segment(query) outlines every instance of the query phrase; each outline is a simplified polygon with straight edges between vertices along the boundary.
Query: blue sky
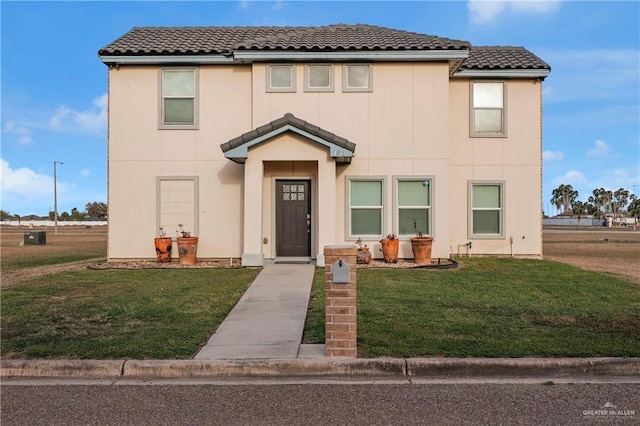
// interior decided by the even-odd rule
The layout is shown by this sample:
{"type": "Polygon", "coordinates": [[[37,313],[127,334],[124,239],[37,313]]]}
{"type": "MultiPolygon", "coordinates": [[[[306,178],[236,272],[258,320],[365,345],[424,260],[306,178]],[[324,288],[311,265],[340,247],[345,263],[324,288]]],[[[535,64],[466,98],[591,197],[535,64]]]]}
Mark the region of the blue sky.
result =
{"type": "Polygon", "coordinates": [[[53,206],[53,161],[65,163],[57,166],[58,211],[83,210],[87,202],[106,201],[106,133],[107,69],[97,57],[97,51],[135,26],[280,25],[320,25],[336,23],[365,23],[470,41],[474,45],[524,45],[550,64],[553,70],[544,83],[544,127],[543,208],[546,213],[555,213],[549,202],[552,190],[561,184],[571,184],[584,201],[598,186],[613,190],[623,187],[640,195],[640,70],[639,2],[634,1],[608,2],[544,1],[363,2],[250,1],[228,2],[14,2],[0,1],[1,25],[1,208],[11,213],[46,215],[53,206]]]}

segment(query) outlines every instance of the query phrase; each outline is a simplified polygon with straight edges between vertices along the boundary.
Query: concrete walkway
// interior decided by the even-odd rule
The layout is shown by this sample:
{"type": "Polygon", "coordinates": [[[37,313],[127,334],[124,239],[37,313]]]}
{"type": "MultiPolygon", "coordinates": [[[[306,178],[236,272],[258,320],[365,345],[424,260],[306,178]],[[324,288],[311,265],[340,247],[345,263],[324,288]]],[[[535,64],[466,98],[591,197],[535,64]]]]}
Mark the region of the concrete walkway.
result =
{"type": "Polygon", "coordinates": [[[198,360],[217,359],[286,359],[302,357],[323,357],[324,353],[323,345],[304,345],[301,351],[301,343],[310,294],[314,278],[314,266],[310,264],[267,264],[208,342],[194,358],[198,360]]]}

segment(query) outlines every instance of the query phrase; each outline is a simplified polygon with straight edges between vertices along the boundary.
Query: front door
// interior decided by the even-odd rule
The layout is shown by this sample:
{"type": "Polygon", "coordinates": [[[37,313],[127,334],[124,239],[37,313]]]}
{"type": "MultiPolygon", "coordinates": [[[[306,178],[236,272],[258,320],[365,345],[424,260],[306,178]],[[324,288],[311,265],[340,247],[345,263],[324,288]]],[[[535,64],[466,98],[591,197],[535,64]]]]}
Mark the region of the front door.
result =
{"type": "Polygon", "coordinates": [[[311,228],[310,205],[310,180],[276,180],[276,256],[310,256],[311,228]]]}

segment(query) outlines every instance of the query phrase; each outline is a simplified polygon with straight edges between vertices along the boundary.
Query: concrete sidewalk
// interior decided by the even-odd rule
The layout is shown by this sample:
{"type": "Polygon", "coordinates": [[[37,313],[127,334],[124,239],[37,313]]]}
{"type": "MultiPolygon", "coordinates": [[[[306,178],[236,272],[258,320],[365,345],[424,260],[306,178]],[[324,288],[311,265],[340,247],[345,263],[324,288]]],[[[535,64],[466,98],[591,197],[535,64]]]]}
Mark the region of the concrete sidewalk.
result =
{"type": "Polygon", "coordinates": [[[232,359],[289,359],[301,357],[324,357],[323,345],[303,345],[301,351],[301,342],[315,270],[313,264],[272,264],[264,267],[237,304],[218,328],[208,342],[194,358],[197,360],[232,359]]]}

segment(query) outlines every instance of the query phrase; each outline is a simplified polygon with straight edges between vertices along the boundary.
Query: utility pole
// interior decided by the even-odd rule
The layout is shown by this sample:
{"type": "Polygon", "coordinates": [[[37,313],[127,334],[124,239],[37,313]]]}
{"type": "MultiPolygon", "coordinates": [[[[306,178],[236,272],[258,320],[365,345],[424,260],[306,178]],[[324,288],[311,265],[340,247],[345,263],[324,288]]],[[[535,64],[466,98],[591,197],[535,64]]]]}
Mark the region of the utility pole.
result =
{"type": "Polygon", "coordinates": [[[57,183],[56,166],[57,163],[61,164],[61,165],[65,163],[57,160],[53,162],[54,170],[54,212],[55,230],[55,234],[59,233],[58,232],[58,228],[57,230],[58,224],[57,203],[57,183]]]}

